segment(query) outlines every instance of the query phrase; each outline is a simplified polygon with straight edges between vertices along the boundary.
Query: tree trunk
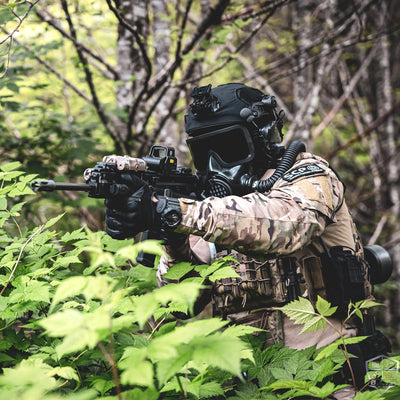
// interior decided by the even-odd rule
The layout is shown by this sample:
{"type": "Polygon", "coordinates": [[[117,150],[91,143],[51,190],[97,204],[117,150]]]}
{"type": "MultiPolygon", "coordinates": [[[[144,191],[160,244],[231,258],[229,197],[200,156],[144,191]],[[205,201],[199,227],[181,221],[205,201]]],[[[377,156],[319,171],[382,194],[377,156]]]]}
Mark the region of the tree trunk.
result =
{"type": "MultiPolygon", "coordinates": [[[[383,188],[385,197],[386,209],[390,214],[389,222],[387,228],[393,234],[398,231],[400,219],[400,207],[399,160],[396,149],[396,142],[394,122],[394,118],[391,114],[383,124],[378,127],[377,132],[383,154],[383,159],[381,175],[385,183],[383,188]]],[[[389,38],[385,33],[377,45],[376,69],[374,72],[379,78],[376,83],[376,101],[380,115],[390,110],[393,105],[393,98],[391,90],[391,80],[392,76],[389,49],[389,38]]],[[[376,16],[377,30],[382,30],[386,28],[386,22],[389,18],[387,1],[382,1],[379,6],[376,6],[377,10],[376,16]]],[[[393,277],[397,282],[400,280],[400,243],[397,242],[389,249],[394,263],[395,269],[393,277]]],[[[399,310],[400,302],[400,291],[397,290],[396,306],[394,308],[397,312],[391,325],[396,328],[397,333],[400,329],[400,314],[399,310]]]]}
{"type": "MultiPolygon", "coordinates": [[[[153,0],[152,4],[154,19],[153,31],[154,37],[154,49],[155,53],[154,62],[154,70],[155,74],[160,73],[170,60],[171,48],[170,34],[171,35],[170,25],[166,17],[168,13],[167,3],[163,0],[153,0]]],[[[155,133],[158,138],[157,143],[175,147],[177,157],[181,158],[178,153],[179,149],[177,149],[179,141],[179,124],[174,117],[170,115],[170,111],[173,106],[174,94],[174,90],[168,87],[165,94],[160,100],[156,106],[155,110],[156,128],[161,131],[155,133]]]]}
{"type": "MultiPolygon", "coordinates": [[[[121,134],[122,140],[127,141],[130,135],[130,130],[140,131],[143,123],[143,110],[138,110],[133,121],[133,127],[127,125],[128,117],[132,104],[133,104],[145,78],[146,74],[145,64],[132,31],[119,21],[118,28],[117,55],[117,69],[119,73],[121,84],[117,87],[116,98],[117,107],[127,113],[126,119],[118,128],[121,134]]],[[[145,40],[148,36],[148,11],[147,0],[121,0],[119,8],[120,14],[129,26],[136,30],[138,35],[145,40]]]]}

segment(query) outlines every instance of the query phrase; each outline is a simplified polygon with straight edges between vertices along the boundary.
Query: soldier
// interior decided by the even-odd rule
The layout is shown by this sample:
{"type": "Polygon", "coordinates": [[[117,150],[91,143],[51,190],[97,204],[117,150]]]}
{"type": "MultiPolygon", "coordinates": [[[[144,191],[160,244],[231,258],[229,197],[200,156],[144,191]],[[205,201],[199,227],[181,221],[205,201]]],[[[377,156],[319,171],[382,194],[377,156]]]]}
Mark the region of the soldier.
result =
{"type": "MultiPolygon", "coordinates": [[[[303,143],[295,140],[286,149],[281,145],[284,111],[277,112],[275,98],[242,84],[231,83],[211,89],[211,85],[195,89],[192,95],[194,99],[185,118],[186,131],[189,136],[187,142],[196,170],[206,189],[204,199],[198,199],[155,197],[148,186],[131,177],[129,184],[139,189],[129,199],[107,199],[107,232],[114,238],[130,237],[156,225],[161,226],[166,233],[165,255],[161,258],[158,268],[158,278],[161,286],[169,282],[163,276],[176,262],[209,263],[213,259],[231,254],[240,262],[234,266],[241,278],[225,279],[215,284],[212,290],[204,292],[198,302],[199,310],[211,300],[214,314],[229,319],[234,323],[251,325],[268,330],[266,345],[278,342],[298,350],[314,345],[320,347],[336,340],[350,299],[354,301],[369,297],[371,289],[362,260],[362,247],[344,198],[345,188],[337,174],[324,159],[305,151],[303,143]],[[305,295],[314,303],[320,295],[339,307],[337,315],[323,332],[298,334],[303,326],[296,325],[273,308],[305,295]]],[[[357,334],[357,326],[345,324],[342,335],[349,337],[357,334]]],[[[353,398],[354,390],[345,390],[336,396],[341,399],[353,398]]],[[[363,374],[360,370],[360,380],[356,383],[362,384],[363,374]]],[[[361,368],[361,360],[353,366],[361,368]]]]}

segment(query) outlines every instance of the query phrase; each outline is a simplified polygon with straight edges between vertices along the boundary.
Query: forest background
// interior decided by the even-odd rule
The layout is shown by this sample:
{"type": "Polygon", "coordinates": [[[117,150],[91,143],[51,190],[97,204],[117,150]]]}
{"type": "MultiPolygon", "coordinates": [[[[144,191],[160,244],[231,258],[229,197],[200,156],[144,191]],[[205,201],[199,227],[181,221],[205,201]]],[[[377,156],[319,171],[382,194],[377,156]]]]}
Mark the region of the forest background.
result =
{"type": "MultiPolygon", "coordinates": [[[[376,287],[376,298],[386,306],[378,314],[378,324],[398,349],[400,326],[400,165],[399,158],[400,4],[394,0],[296,0],[245,1],[79,0],[9,2],[2,0],[0,4],[0,131],[1,163],[18,161],[27,173],[62,181],[83,182],[82,172],[108,154],[126,154],[138,157],[146,155],[151,145],[156,143],[174,146],[180,165],[191,166],[186,146],[183,120],[193,87],[210,83],[214,86],[233,81],[248,84],[276,97],[279,107],[286,111],[284,144],[296,139],[304,140],[308,150],[325,157],[339,173],[346,186],[347,201],[365,244],[380,244],[388,250],[393,260],[394,270],[390,280],[376,287]]],[[[56,194],[32,195],[23,210],[23,227],[38,226],[64,212],[68,215],[57,223],[61,231],[70,232],[84,225],[95,231],[104,231],[104,207],[102,202],[70,191],[56,194]]]]}

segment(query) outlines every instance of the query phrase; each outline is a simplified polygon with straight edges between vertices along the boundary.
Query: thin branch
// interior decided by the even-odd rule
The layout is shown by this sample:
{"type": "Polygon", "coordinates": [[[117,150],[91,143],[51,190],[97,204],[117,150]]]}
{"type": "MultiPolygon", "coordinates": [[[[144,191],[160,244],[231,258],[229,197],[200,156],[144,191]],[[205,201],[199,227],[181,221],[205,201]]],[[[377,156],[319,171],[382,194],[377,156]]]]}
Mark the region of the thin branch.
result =
{"type": "Polygon", "coordinates": [[[398,246],[400,239],[400,232],[395,232],[390,239],[390,240],[383,244],[382,245],[384,248],[389,249],[393,247],[394,247],[398,246]]]}
{"type": "MultiPolygon", "coordinates": [[[[278,104],[285,110],[286,116],[290,121],[293,117],[288,107],[280,97],[269,84],[269,82],[265,78],[261,76],[257,76],[254,80],[260,88],[262,88],[270,95],[274,96],[277,100],[278,104]]],[[[238,53],[236,59],[243,67],[245,70],[245,78],[249,80],[249,76],[254,72],[254,67],[249,60],[245,57],[238,53]]],[[[235,53],[236,49],[229,41],[225,45],[231,53],[235,53]]]]}
{"type": "Polygon", "coordinates": [[[400,101],[396,102],[389,110],[380,116],[368,127],[359,135],[357,135],[345,143],[339,146],[334,150],[332,152],[325,155],[324,158],[329,161],[330,159],[334,157],[340,152],[349,148],[355,143],[359,142],[362,138],[366,137],[385,121],[396,109],[400,107],[400,101]]]}
{"type": "Polygon", "coordinates": [[[231,23],[237,20],[241,20],[252,19],[265,13],[268,12],[270,7],[273,6],[271,0],[268,0],[261,3],[248,6],[244,8],[232,15],[224,15],[220,21],[224,24],[231,23]]]}
{"type": "Polygon", "coordinates": [[[79,42],[63,28],[53,15],[48,12],[49,11],[36,10],[36,15],[44,22],[48,24],[58,31],[65,38],[73,42],[75,46],[79,47],[86,53],[95,60],[104,65],[107,71],[111,73],[105,76],[110,79],[117,80],[119,79],[119,75],[115,68],[113,67],[102,58],[87,47],[81,42],[79,42]]]}
{"type": "MultiPolygon", "coordinates": [[[[127,142],[129,142],[132,136],[132,127],[134,120],[135,115],[140,103],[147,91],[152,72],[152,64],[147,54],[144,43],[142,41],[136,27],[131,25],[121,14],[113,5],[110,0],[106,0],[109,9],[113,12],[119,23],[122,26],[129,31],[133,35],[138,46],[143,59],[146,70],[146,75],[142,83],[142,88],[139,93],[136,94],[134,102],[130,108],[129,113],[128,120],[127,124],[128,130],[127,142]]],[[[124,151],[127,153],[127,150],[124,151]]]]}
{"type": "Polygon", "coordinates": [[[32,3],[28,1],[18,4],[19,5],[29,4],[28,8],[22,17],[17,16],[12,10],[12,13],[16,16],[19,21],[15,28],[2,40],[0,41],[0,45],[1,45],[7,41],[8,39],[12,38],[14,34],[18,31],[22,23],[27,17],[29,13],[32,9],[40,0],[37,0],[32,3]]]}
{"type": "MultiPolygon", "coordinates": [[[[69,87],[79,96],[81,97],[90,104],[93,104],[92,100],[88,96],[62,75],[48,62],[39,56],[29,47],[21,43],[16,39],[14,38],[15,43],[21,46],[30,53],[31,53],[36,60],[43,65],[50,71],[54,74],[61,80],[69,87]]],[[[6,29],[2,27],[1,26],[2,31],[6,33],[8,33],[6,29]]]]}
{"type": "Polygon", "coordinates": [[[131,25],[120,13],[112,4],[110,0],[106,0],[107,4],[109,8],[114,14],[120,24],[126,29],[133,34],[140,50],[147,70],[148,76],[150,76],[152,72],[152,65],[150,60],[148,56],[144,45],[141,39],[136,27],[131,25]]]}
{"type": "Polygon", "coordinates": [[[7,36],[2,40],[0,42],[0,46],[8,41],[9,41],[8,46],[7,52],[6,61],[4,65],[4,70],[0,75],[0,79],[4,77],[6,74],[9,68],[11,55],[11,50],[14,40],[14,35],[18,30],[22,23],[27,17],[29,13],[32,9],[40,0],[36,0],[34,3],[26,2],[22,4],[30,4],[30,5],[22,17],[19,17],[12,9],[11,11],[12,13],[18,20],[19,21],[16,27],[10,32],[6,32],[2,26],[3,33],[4,32],[5,32],[7,36]]]}
{"type": "Polygon", "coordinates": [[[5,124],[8,126],[12,133],[17,139],[21,139],[22,137],[21,133],[20,132],[15,126],[11,120],[9,118],[5,117],[4,120],[5,124]]]}
{"type": "MultiPolygon", "coordinates": [[[[273,3],[273,7],[268,9],[268,14],[258,24],[251,32],[246,39],[237,46],[233,54],[239,53],[243,47],[247,45],[251,40],[260,30],[265,24],[268,20],[275,12],[278,8],[286,4],[288,4],[295,0],[281,0],[273,3]]],[[[228,63],[235,58],[232,56],[228,56],[220,65],[202,75],[202,78],[204,78],[212,75],[224,68],[228,63]]]]}
{"type": "Polygon", "coordinates": [[[12,35],[8,44],[7,54],[7,58],[6,61],[4,65],[4,69],[3,73],[0,74],[0,79],[4,77],[6,74],[9,68],[11,55],[11,50],[14,39],[15,40],[12,35]]]}
{"type": "Polygon", "coordinates": [[[163,74],[159,75],[152,80],[149,85],[149,89],[147,93],[147,99],[151,97],[155,91],[159,90],[159,88],[173,76],[176,70],[182,64],[182,56],[188,54],[206,33],[208,29],[212,26],[218,25],[222,17],[223,12],[229,3],[229,0],[219,0],[215,6],[210,8],[208,13],[202,21],[198,24],[198,28],[191,38],[188,43],[177,58],[164,68],[163,74]]]}
{"type": "Polygon", "coordinates": [[[387,215],[382,215],[382,216],[379,222],[376,227],[375,231],[374,232],[368,241],[368,245],[372,245],[375,244],[383,229],[387,220],[387,215]]]}
{"type": "MultiPolygon", "coordinates": [[[[354,24],[354,11],[350,11],[343,20],[342,18],[343,24],[330,29],[328,33],[324,31],[313,40],[308,46],[301,49],[297,48],[294,52],[283,57],[279,54],[276,60],[271,61],[268,66],[258,71],[259,74],[269,73],[271,71],[281,71],[284,66],[297,61],[301,51],[309,54],[314,48],[322,45],[325,43],[332,43],[345,31],[354,24]]],[[[364,11],[372,4],[374,0],[370,0],[370,2],[365,4],[360,11],[364,11]]],[[[355,40],[350,44],[354,44],[360,41],[360,35],[357,35],[355,40]]],[[[339,48],[332,45],[332,51],[341,50],[340,45],[339,48]]],[[[278,78],[274,78],[274,80],[279,79],[279,72],[278,74],[278,78]]]]}
{"type": "Polygon", "coordinates": [[[198,28],[190,40],[182,51],[181,55],[185,55],[191,52],[195,45],[201,38],[210,27],[218,25],[221,21],[223,13],[229,4],[230,0],[220,0],[214,7],[210,7],[209,13],[207,15],[198,27],[198,28]]]}
{"type": "MultiPolygon", "coordinates": [[[[280,63],[276,67],[272,67],[272,63],[262,70],[256,71],[257,74],[268,74],[273,72],[271,71],[279,71],[270,77],[269,81],[272,83],[277,81],[281,79],[292,75],[297,73],[303,69],[315,63],[319,59],[321,55],[319,53],[314,56],[309,57],[304,65],[295,65],[292,69],[288,70],[284,70],[282,66],[286,63],[280,63]]],[[[384,31],[369,35],[368,35],[361,39],[357,36],[353,38],[345,40],[331,47],[330,52],[326,55],[328,56],[332,53],[346,49],[360,43],[364,43],[373,42],[381,36],[389,34],[387,31],[383,32],[384,31]]],[[[289,62],[297,59],[298,55],[296,51],[295,53],[291,54],[289,62]]],[[[324,37],[321,43],[326,42],[324,37]]],[[[397,33],[397,30],[393,31],[397,33]]]]}
{"type": "Polygon", "coordinates": [[[324,76],[328,75],[330,71],[336,63],[342,54],[339,50],[333,57],[329,58],[324,55],[329,51],[329,47],[321,52],[320,66],[317,70],[319,71],[317,78],[313,86],[308,92],[307,96],[303,102],[300,108],[297,112],[288,130],[285,135],[285,142],[290,141],[295,134],[297,128],[300,124],[305,115],[309,110],[314,97],[320,90],[322,85],[322,80],[324,76]],[[329,60],[328,64],[326,66],[326,60],[329,60]]]}
{"type": "Polygon", "coordinates": [[[362,64],[358,70],[354,75],[341,96],[336,102],[335,104],[318,126],[314,130],[312,133],[312,138],[314,139],[322,132],[335,116],[342,106],[344,102],[348,99],[354,88],[371,62],[376,52],[376,45],[370,51],[368,55],[364,60],[362,64]]]}
{"type": "Polygon", "coordinates": [[[83,68],[84,74],[92,96],[93,104],[98,115],[105,128],[108,133],[112,138],[117,146],[119,146],[122,152],[127,153],[127,150],[125,144],[121,139],[118,133],[113,128],[109,123],[109,119],[106,114],[98,98],[96,88],[94,84],[92,75],[87,58],[81,48],[77,44],[78,42],[76,32],[69,12],[68,5],[66,0],[61,0],[61,4],[67,20],[69,27],[71,35],[75,40],[74,43],[75,48],[83,68]]]}
{"type": "Polygon", "coordinates": [[[189,13],[193,0],[188,0],[181,26],[178,38],[176,50],[175,54],[175,58],[177,61],[180,57],[180,55],[181,49],[183,36],[188,18],[189,13]]]}
{"type": "Polygon", "coordinates": [[[111,368],[113,376],[114,381],[116,386],[117,395],[119,400],[122,400],[121,390],[120,385],[120,381],[115,361],[113,357],[107,351],[103,344],[99,341],[97,344],[105,358],[109,364],[111,368]]]}
{"type": "Polygon", "coordinates": [[[9,283],[10,283],[14,275],[18,265],[21,259],[23,251],[31,240],[38,234],[43,230],[45,225],[41,225],[27,240],[22,247],[19,254],[16,262],[10,275],[10,276],[7,281],[0,293],[0,296],[2,296],[9,283]]]}

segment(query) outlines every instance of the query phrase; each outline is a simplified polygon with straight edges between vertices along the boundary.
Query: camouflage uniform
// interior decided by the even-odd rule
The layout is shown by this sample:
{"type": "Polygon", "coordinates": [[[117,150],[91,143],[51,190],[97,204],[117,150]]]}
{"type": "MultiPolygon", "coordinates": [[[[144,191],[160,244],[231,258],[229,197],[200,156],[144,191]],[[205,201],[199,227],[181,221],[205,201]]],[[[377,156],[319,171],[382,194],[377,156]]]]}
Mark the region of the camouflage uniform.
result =
{"type": "MultiPolygon", "coordinates": [[[[289,347],[300,349],[314,345],[318,347],[331,343],[339,337],[341,321],[333,318],[332,322],[338,331],[329,326],[324,332],[299,334],[302,327],[283,317],[280,312],[271,310],[273,306],[284,301],[284,291],[278,288],[281,284],[276,261],[286,256],[294,256],[305,281],[302,294],[315,302],[317,295],[324,296],[324,289],[320,284],[319,270],[314,265],[321,259],[315,256],[323,251],[319,237],[323,239],[328,248],[334,246],[346,246],[361,252],[356,230],[344,199],[344,186],[325,160],[310,153],[300,153],[292,168],[279,179],[268,193],[251,193],[242,197],[232,196],[221,198],[210,197],[202,201],[179,199],[183,217],[177,232],[193,235],[186,245],[179,249],[166,248],[167,254],[161,259],[158,271],[160,285],[167,283],[163,276],[170,266],[179,261],[185,260],[197,263],[209,262],[212,257],[208,241],[231,250],[239,262],[235,269],[241,275],[241,279],[231,279],[226,282],[217,282],[213,296],[214,310],[237,323],[242,323],[268,329],[271,336],[266,344],[281,341],[289,347]],[[270,288],[275,288],[272,294],[270,288]]],[[[356,330],[346,325],[343,335],[354,337],[356,330]]],[[[267,171],[265,178],[274,171],[267,171]]]]}

